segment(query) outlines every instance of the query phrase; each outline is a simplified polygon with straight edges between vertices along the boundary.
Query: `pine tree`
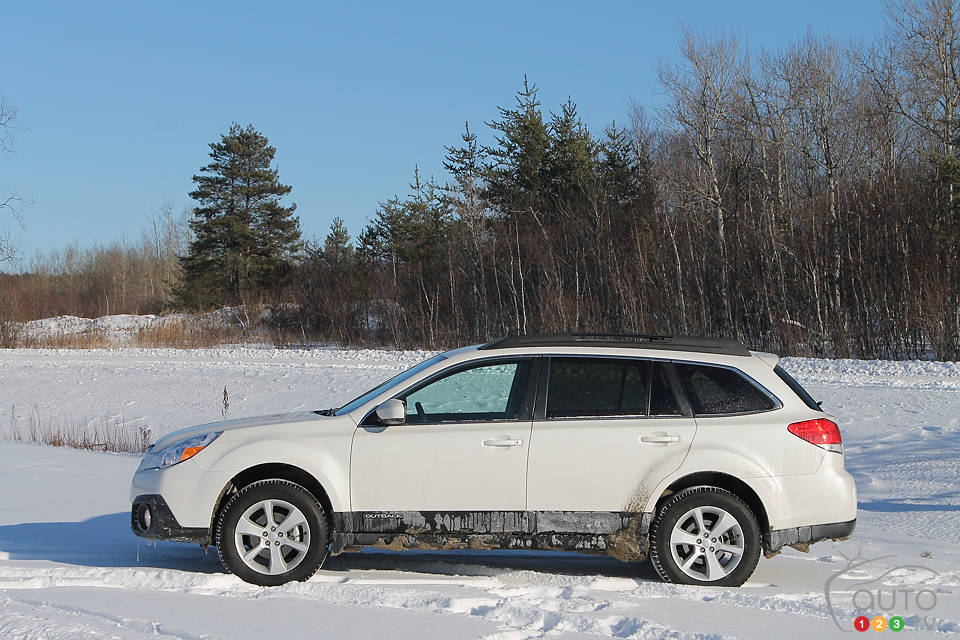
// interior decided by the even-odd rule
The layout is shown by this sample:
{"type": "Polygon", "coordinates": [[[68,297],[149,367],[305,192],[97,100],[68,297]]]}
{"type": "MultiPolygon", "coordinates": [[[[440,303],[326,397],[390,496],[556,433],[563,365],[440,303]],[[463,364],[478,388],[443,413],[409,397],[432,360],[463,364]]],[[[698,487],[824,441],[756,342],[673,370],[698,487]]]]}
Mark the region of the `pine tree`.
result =
{"type": "Polygon", "coordinates": [[[209,145],[211,162],[192,178],[198,187],[188,195],[197,202],[190,225],[195,235],[187,255],[181,259],[184,274],[177,294],[183,306],[194,307],[252,302],[268,291],[274,293],[282,286],[301,247],[299,221],[294,214],[297,205],[283,206],[281,201],[293,188],[280,183],[277,169],[271,168],[276,150],[251,124],[245,127],[233,123],[228,133],[209,145]]]}
{"type": "Polygon", "coordinates": [[[549,128],[550,138],[549,152],[546,160],[547,170],[551,182],[550,186],[553,196],[561,206],[569,206],[574,202],[580,200],[595,187],[597,176],[597,146],[588,130],[578,116],[577,109],[570,97],[561,107],[561,113],[552,115],[549,128]]]}
{"type": "Polygon", "coordinates": [[[530,83],[524,75],[523,88],[516,93],[516,108],[510,109],[499,106],[500,120],[488,122],[487,126],[499,133],[495,136],[496,146],[483,148],[490,161],[488,168],[488,198],[507,213],[514,213],[532,208],[541,209],[544,188],[548,180],[546,162],[550,143],[548,126],[544,121],[536,85],[530,83]]]}
{"type": "Polygon", "coordinates": [[[325,238],[323,248],[324,259],[332,266],[338,266],[347,264],[353,259],[354,253],[354,247],[351,241],[349,232],[342,218],[336,217],[331,223],[329,232],[325,238]]]}

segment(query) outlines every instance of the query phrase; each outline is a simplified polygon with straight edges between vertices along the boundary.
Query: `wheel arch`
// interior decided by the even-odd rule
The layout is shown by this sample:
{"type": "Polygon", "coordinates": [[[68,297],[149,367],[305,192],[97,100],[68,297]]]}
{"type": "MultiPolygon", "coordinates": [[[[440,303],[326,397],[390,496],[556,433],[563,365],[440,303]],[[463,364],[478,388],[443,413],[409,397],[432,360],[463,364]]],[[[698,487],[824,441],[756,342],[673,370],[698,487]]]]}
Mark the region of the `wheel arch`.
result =
{"type": "Polygon", "coordinates": [[[726,473],[714,471],[700,471],[685,475],[676,479],[665,489],[661,493],[657,499],[653,511],[653,518],[657,516],[663,503],[672,495],[689,488],[700,486],[713,486],[728,491],[743,501],[753,513],[757,520],[760,527],[762,541],[766,543],[770,529],[769,518],[763,502],[755,490],[748,484],[742,480],[726,473]]]}
{"type": "Polygon", "coordinates": [[[218,517],[231,496],[245,487],[258,481],[274,479],[286,480],[302,486],[316,498],[326,512],[329,529],[333,532],[335,520],[332,503],[326,490],[317,478],[303,469],[294,465],[286,463],[263,463],[248,468],[235,475],[223,488],[218,497],[211,518],[210,530],[213,531],[218,517]]]}

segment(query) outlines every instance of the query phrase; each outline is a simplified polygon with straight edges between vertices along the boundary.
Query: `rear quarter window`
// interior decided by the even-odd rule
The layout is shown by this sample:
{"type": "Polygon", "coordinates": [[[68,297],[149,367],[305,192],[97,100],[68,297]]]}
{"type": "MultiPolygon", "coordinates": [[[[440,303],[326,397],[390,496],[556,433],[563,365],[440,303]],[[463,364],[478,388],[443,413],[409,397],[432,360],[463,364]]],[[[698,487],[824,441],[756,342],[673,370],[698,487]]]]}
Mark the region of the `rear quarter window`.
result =
{"type": "Polygon", "coordinates": [[[777,407],[777,402],[739,372],[733,369],[708,365],[675,363],[675,370],[695,415],[702,416],[760,412],[772,410],[777,407]]]}

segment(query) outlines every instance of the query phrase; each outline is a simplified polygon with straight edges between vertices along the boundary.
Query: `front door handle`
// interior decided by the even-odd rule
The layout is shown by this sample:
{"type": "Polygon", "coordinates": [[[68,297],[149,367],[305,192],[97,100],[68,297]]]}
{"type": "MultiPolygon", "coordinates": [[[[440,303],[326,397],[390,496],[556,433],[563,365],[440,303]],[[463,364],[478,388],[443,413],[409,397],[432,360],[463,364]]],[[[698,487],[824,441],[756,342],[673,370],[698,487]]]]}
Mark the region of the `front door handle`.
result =
{"type": "Polygon", "coordinates": [[[666,444],[678,442],[680,439],[678,435],[674,434],[656,434],[652,435],[645,435],[640,437],[640,441],[644,443],[666,444]]]}
{"type": "Polygon", "coordinates": [[[522,445],[522,441],[519,439],[491,439],[482,441],[483,447],[513,447],[522,445]]]}

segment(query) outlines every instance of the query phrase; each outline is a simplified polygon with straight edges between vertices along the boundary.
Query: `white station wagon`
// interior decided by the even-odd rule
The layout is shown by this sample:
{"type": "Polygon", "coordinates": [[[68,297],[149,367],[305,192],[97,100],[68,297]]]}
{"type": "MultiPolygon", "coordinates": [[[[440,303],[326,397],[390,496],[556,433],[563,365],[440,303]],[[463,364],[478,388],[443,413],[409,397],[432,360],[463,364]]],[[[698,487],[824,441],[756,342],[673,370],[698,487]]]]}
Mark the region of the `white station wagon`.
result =
{"type": "Polygon", "coordinates": [[[857,517],[855,482],[845,470],[840,431],[834,421],[779,365],[776,355],[752,352],[731,340],[647,335],[578,334],[514,336],[437,355],[390,379],[338,409],[217,422],[172,433],[153,445],[134,476],[131,491],[133,532],[142,537],[215,545],[226,569],[258,586],[311,578],[328,555],[370,546],[395,550],[498,549],[563,550],[607,554],[628,562],[649,558],[664,581],[735,587],[749,579],[762,552],[771,557],[786,545],[805,550],[812,542],[850,537],[857,517]]]}

